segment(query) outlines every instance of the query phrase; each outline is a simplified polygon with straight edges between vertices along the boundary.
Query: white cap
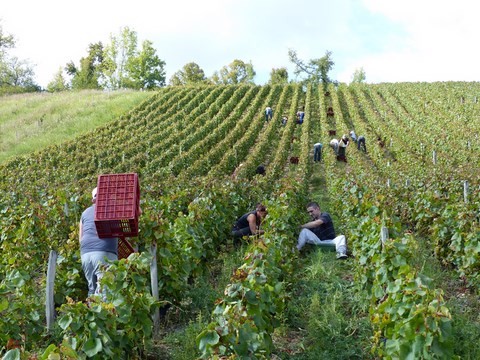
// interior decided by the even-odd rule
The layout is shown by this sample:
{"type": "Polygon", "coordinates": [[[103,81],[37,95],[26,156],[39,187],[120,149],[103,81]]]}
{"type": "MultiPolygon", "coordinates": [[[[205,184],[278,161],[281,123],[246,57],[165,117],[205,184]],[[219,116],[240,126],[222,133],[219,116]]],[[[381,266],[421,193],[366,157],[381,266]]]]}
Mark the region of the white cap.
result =
{"type": "Polygon", "coordinates": [[[95,187],[92,191],[92,199],[95,199],[97,194],[97,187],[95,187]]]}

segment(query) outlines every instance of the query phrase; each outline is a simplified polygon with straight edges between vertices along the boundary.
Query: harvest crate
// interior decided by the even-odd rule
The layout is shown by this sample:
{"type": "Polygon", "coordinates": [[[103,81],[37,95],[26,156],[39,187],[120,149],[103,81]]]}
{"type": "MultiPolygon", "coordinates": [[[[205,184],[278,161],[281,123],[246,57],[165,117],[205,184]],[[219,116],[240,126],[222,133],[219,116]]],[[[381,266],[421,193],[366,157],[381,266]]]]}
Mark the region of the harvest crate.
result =
{"type": "Polygon", "coordinates": [[[124,174],[113,174],[99,175],[97,183],[97,193],[94,219],[99,238],[120,237],[120,238],[138,236],[138,230],[139,205],[140,197],[140,190],[138,176],[136,173],[128,173],[124,174]]]}
{"type": "Polygon", "coordinates": [[[135,252],[134,248],[132,246],[129,241],[124,238],[120,238],[118,242],[118,259],[120,260],[126,258],[131,254],[135,252]]]}

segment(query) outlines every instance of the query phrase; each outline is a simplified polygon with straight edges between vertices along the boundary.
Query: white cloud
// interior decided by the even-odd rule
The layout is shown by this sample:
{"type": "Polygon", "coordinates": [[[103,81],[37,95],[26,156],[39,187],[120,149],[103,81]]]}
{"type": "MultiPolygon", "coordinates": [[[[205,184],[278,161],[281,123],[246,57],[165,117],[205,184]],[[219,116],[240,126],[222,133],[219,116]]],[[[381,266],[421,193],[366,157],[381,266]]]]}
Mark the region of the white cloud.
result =
{"type": "Polygon", "coordinates": [[[395,1],[363,0],[366,7],[374,13],[382,15],[401,26],[406,31],[407,37],[405,41],[406,48],[397,51],[392,50],[373,55],[368,55],[356,60],[356,64],[363,64],[367,77],[367,81],[377,82],[386,81],[390,82],[405,81],[465,81],[480,80],[480,69],[474,64],[478,63],[480,52],[476,45],[479,33],[476,19],[480,5],[474,1],[459,0],[454,2],[450,1],[395,1]]]}

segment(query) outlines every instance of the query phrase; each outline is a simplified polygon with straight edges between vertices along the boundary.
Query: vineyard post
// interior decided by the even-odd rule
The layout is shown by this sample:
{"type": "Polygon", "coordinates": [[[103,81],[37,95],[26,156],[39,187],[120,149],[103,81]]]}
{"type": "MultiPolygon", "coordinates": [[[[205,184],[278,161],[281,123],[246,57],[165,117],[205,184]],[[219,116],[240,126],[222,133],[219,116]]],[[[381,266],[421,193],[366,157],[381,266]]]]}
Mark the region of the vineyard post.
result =
{"type": "Polygon", "coordinates": [[[408,179],[406,179],[405,184],[406,187],[409,187],[410,185],[410,180],[408,179]]]}
{"type": "MultiPolygon", "coordinates": [[[[152,295],[157,303],[159,299],[158,282],[157,256],[157,245],[154,241],[151,246],[150,251],[152,255],[151,266],[150,265],[151,279],[152,295]]],[[[157,335],[159,331],[160,321],[160,317],[159,310],[160,309],[156,308],[153,318],[154,328],[154,335],[157,335]]]]}
{"type": "Polygon", "coordinates": [[[381,240],[383,245],[385,245],[385,244],[388,239],[389,235],[388,228],[384,226],[382,226],[381,231],[381,240]]]}
{"type": "Polygon", "coordinates": [[[468,181],[464,181],[464,202],[467,203],[468,203],[468,194],[469,190],[468,181]]]}
{"type": "Polygon", "coordinates": [[[57,253],[55,250],[51,250],[49,256],[48,266],[47,270],[46,289],[46,313],[47,331],[50,331],[52,329],[54,321],[54,284],[56,268],[57,257],[57,253]]]}
{"type": "Polygon", "coordinates": [[[434,149],[433,151],[433,165],[436,165],[437,161],[436,151],[434,149]]]}
{"type": "Polygon", "coordinates": [[[387,183],[386,184],[389,189],[391,185],[390,181],[390,177],[388,180],[387,178],[387,183]]]}

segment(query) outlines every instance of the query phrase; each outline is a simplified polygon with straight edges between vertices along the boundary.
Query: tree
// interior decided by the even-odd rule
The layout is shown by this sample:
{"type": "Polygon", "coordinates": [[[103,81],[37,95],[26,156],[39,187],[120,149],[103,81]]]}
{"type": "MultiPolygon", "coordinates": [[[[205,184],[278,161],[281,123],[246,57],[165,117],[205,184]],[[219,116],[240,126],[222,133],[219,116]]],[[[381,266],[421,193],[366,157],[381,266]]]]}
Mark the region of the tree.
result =
{"type": "Polygon", "coordinates": [[[131,30],[127,27],[121,29],[119,36],[111,35],[110,42],[105,48],[104,53],[104,61],[102,65],[103,82],[105,87],[114,90],[126,87],[125,81],[128,79],[127,68],[133,65],[128,64],[132,59],[134,57],[137,45],[137,35],[135,31],[131,30]]]}
{"type": "Polygon", "coordinates": [[[50,92],[57,92],[64,91],[69,89],[67,82],[64,76],[63,75],[63,71],[61,67],[60,67],[53,79],[47,86],[47,91],[50,92]]]}
{"type": "Polygon", "coordinates": [[[165,85],[165,72],[164,70],[165,62],[158,57],[150,41],[143,41],[141,51],[137,51],[137,35],[135,31],[131,30],[127,27],[123,27],[118,36],[111,35],[111,42],[105,46],[103,55],[102,72],[102,85],[107,88],[114,90],[123,88],[144,89],[151,89],[165,85]]]}
{"type": "Polygon", "coordinates": [[[329,71],[333,68],[334,64],[333,60],[331,58],[332,53],[330,51],[326,51],[325,55],[323,57],[309,60],[307,63],[300,59],[298,57],[295,50],[290,49],[288,52],[289,59],[295,66],[294,74],[297,76],[305,75],[304,82],[309,83],[317,84],[321,82],[324,86],[324,88],[333,81],[328,76],[329,71]]]}
{"type": "Polygon", "coordinates": [[[36,87],[33,77],[34,77],[34,72],[31,66],[29,66],[28,62],[24,60],[20,60],[16,57],[7,57],[4,61],[4,66],[1,72],[1,81],[4,84],[15,87],[33,88],[36,87]]]}
{"type": "Polygon", "coordinates": [[[4,33],[1,24],[0,27],[0,93],[25,92],[40,91],[40,87],[34,82],[34,71],[32,66],[25,60],[21,60],[17,57],[8,55],[8,49],[11,49],[15,47],[15,42],[13,35],[4,33]]]}
{"type": "Polygon", "coordinates": [[[166,63],[158,57],[151,41],[147,40],[142,43],[142,49],[140,53],[127,61],[126,68],[126,76],[129,76],[124,82],[125,87],[136,89],[140,89],[149,90],[160,87],[165,86],[166,79],[164,67],[166,63]]]}
{"type": "Polygon", "coordinates": [[[364,70],[362,66],[361,68],[356,69],[353,75],[352,76],[352,83],[364,83],[366,79],[366,75],[364,70]]]}
{"type": "Polygon", "coordinates": [[[268,83],[272,85],[277,84],[288,84],[288,73],[287,68],[283,67],[277,69],[273,68],[270,73],[270,79],[268,83]]]}
{"type": "Polygon", "coordinates": [[[253,79],[256,74],[251,63],[246,63],[241,60],[235,59],[232,63],[227,66],[224,66],[219,72],[215,72],[212,77],[212,82],[216,84],[230,84],[249,83],[253,84],[253,79]]]}
{"type": "Polygon", "coordinates": [[[3,28],[0,23],[0,62],[6,53],[7,49],[14,48],[15,46],[15,42],[12,34],[4,34],[3,29],[3,28]]]}
{"type": "Polygon", "coordinates": [[[199,65],[193,62],[185,64],[182,69],[174,73],[170,80],[170,85],[177,86],[185,85],[204,84],[208,82],[205,76],[204,70],[199,67],[199,65]]]}
{"type": "Polygon", "coordinates": [[[100,89],[99,80],[102,74],[101,72],[103,61],[103,44],[99,42],[94,44],[89,44],[89,49],[87,57],[81,58],[80,61],[80,68],[77,68],[72,61],[67,64],[65,68],[68,75],[72,76],[71,85],[72,89],[78,90],[79,89],[100,89]]]}

